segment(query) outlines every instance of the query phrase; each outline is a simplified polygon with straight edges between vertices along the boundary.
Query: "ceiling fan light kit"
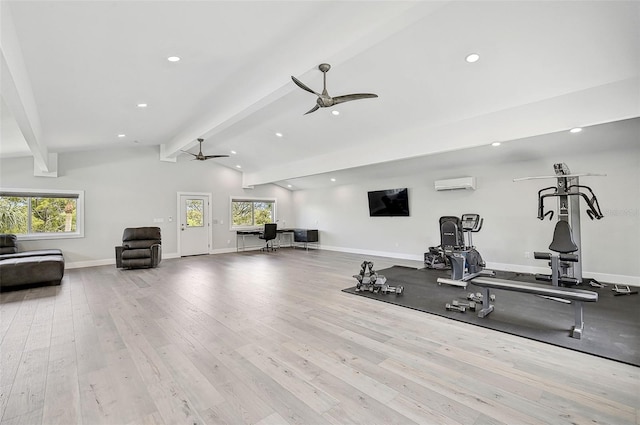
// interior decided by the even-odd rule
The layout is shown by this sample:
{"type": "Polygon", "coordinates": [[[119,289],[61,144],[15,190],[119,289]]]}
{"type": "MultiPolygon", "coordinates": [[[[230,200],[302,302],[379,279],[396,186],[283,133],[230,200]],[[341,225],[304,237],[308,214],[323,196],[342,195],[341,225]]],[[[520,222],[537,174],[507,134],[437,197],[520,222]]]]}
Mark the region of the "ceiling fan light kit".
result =
{"type": "Polygon", "coordinates": [[[326,87],[326,74],[332,68],[328,63],[323,63],[318,66],[318,68],[323,74],[323,89],[322,93],[318,93],[311,89],[292,75],[291,78],[296,85],[304,90],[316,95],[318,97],[316,103],[317,103],[312,109],[305,113],[305,115],[314,112],[322,107],[329,107],[349,101],[370,98],[377,98],[377,94],[365,93],[351,94],[333,97],[329,96],[326,87]]]}
{"type": "Polygon", "coordinates": [[[201,138],[197,138],[198,141],[200,144],[199,154],[194,154],[190,152],[186,151],[181,151],[190,155],[194,156],[194,160],[204,161],[209,159],[229,157],[229,155],[204,155],[202,152],[202,142],[205,140],[201,138]]]}

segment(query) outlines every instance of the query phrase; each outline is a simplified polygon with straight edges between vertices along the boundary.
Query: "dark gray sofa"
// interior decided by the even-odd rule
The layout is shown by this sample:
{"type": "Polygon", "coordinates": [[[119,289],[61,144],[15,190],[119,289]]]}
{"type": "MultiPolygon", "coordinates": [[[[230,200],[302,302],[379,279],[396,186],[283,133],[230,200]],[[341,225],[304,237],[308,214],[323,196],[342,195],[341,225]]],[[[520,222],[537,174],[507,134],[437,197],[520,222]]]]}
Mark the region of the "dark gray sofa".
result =
{"type": "Polygon", "coordinates": [[[50,284],[59,285],[64,275],[64,270],[65,266],[64,257],[61,250],[57,249],[49,249],[18,252],[17,237],[12,234],[0,234],[0,289],[3,290],[13,287],[40,285],[50,284]]]}

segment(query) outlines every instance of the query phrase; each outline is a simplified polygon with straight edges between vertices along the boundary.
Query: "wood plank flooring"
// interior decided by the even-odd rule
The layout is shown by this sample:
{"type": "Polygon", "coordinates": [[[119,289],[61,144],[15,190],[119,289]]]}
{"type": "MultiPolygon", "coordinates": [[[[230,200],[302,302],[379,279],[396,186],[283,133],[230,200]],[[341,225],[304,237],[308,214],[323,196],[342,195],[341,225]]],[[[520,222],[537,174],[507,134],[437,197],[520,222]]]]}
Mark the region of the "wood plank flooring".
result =
{"type": "MultiPolygon", "coordinates": [[[[257,424],[262,425],[311,424],[639,424],[640,372],[639,368],[340,292],[353,284],[364,256],[318,250],[282,249],[273,253],[249,252],[164,260],[157,269],[124,271],[111,266],[67,270],[62,285],[3,293],[0,297],[0,333],[1,349],[0,414],[1,424],[257,424]]],[[[421,263],[369,256],[378,270],[396,264],[421,267],[421,263]]]]}

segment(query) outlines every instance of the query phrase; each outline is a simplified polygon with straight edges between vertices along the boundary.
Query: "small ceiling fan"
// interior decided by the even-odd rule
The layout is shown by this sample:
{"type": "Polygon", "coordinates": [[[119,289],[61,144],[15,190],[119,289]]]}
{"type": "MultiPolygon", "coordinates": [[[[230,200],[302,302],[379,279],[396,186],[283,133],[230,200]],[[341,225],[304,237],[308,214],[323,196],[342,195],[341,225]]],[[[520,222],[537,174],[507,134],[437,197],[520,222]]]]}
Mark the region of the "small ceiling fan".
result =
{"type": "Polygon", "coordinates": [[[318,96],[317,103],[312,109],[305,113],[305,115],[313,112],[317,110],[321,107],[329,107],[349,101],[370,98],[378,98],[376,94],[365,93],[355,94],[351,94],[333,97],[329,96],[326,87],[326,73],[330,70],[331,66],[325,63],[323,63],[318,66],[319,70],[323,72],[323,89],[322,93],[317,93],[293,76],[290,76],[295,84],[304,90],[314,94],[318,96]]]}
{"type": "Polygon", "coordinates": [[[190,152],[186,151],[182,151],[182,152],[187,153],[194,156],[194,160],[204,161],[209,159],[218,158],[229,157],[229,155],[204,155],[202,152],[202,143],[205,139],[199,138],[197,139],[200,144],[200,149],[198,154],[194,154],[190,152]]]}

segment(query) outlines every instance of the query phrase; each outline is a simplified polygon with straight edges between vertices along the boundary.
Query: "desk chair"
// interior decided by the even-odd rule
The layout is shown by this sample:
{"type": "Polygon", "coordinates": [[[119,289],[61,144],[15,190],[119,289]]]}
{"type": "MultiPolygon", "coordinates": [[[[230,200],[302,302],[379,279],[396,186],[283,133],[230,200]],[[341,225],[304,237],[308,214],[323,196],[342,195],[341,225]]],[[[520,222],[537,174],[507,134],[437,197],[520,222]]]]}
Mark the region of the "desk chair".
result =
{"type": "Polygon", "coordinates": [[[260,250],[265,251],[271,250],[275,251],[273,244],[273,240],[275,240],[277,236],[277,223],[268,223],[264,225],[264,231],[259,235],[259,239],[262,239],[266,241],[266,245],[260,250]]]}

